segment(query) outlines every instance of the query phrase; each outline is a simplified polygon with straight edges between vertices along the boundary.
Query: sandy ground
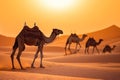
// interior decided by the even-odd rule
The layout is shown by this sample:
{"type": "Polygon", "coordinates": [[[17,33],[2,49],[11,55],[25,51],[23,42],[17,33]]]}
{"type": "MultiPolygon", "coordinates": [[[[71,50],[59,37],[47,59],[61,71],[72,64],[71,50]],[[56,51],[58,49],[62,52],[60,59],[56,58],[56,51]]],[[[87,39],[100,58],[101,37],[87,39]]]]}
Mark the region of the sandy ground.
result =
{"type": "MultiPolygon", "coordinates": [[[[23,53],[21,57],[21,60],[23,67],[26,69],[22,71],[15,57],[15,64],[16,70],[12,70],[11,67],[11,61],[10,56],[12,48],[10,47],[1,47],[0,45],[0,80],[120,80],[120,41],[115,39],[116,40],[108,41],[104,42],[103,44],[98,47],[101,53],[104,45],[110,43],[110,45],[115,45],[117,46],[113,52],[111,53],[107,53],[103,54],[103,53],[98,54],[95,50],[95,53],[93,54],[84,54],[84,49],[83,45],[85,44],[82,44],[82,48],[80,50],[77,54],[68,55],[69,56],[64,56],[65,52],[64,53],[64,48],[65,47],[61,46],[58,47],[59,44],[55,46],[44,46],[44,56],[43,63],[45,67],[46,68],[39,68],[40,62],[40,58],[38,57],[35,63],[35,67],[37,68],[30,68],[35,53],[37,48],[35,47],[27,47],[23,53]]],[[[90,48],[90,53],[92,52],[92,48],[90,48]]],[[[17,56],[17,51],[16,54],[17,56]]],[[[69,52],[67,53],[69,54],[69,52]]]]}
{"type": "MultiPolygon", "coordinates": [[[[49,50],[48,51],[44,51],[44,58],[43,63],[45,67],[43,70],[43,68],[39,68],[40,60],[38,57],[35,63],[35,67],[37,68],[30,68],[34,55],[35,51],[35,49],[27,49],[23,54],[21,58],[22,64],[24,66],[25,70],[20,70],[19,64],[18,63],[16,59],[15,60],[15,67],[18,69],[14,70],[11,70],[11,63],[10,58],[11,48],[8,47],[4,48],[1,47],[0,56],[0,80],[34,80],[32,79],[37,80],[120,80],[120,54],[119,50],[117,50],[110,54],[109,53],[103,54],[99,54],[95,53],[93,56],[92,54],[88,55],[83,54],[83,50],[82,49],[79,53],[66,56],[64,56],[64,49],[63,51],[59,50],[61,48],[56,47],[55,52],[51,52],[53,48],[49,48],[49,50]]],[[[119,49],[118,47],[117,49],[119,49]]]]}

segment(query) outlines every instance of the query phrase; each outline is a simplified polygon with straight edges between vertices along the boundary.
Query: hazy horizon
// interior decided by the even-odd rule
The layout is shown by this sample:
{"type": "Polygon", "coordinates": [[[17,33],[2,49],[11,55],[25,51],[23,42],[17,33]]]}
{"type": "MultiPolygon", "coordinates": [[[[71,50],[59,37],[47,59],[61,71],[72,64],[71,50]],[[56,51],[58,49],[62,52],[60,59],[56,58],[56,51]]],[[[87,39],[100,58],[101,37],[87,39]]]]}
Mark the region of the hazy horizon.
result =
{"type": "MultiPolygon", "coordinates": [[[[120,28],[119,26],[115,25],[111,25],[111,26],[101,29],[98,30],[85,33],[79,33],[79,34],[75,32],[72,32],[68,34],[63,34],[59,36],[68,36],[72,33],[76,33],[77,35],[88,34],[96,32],[101,31],[105,29],[111,28],[112,26],[112,28],[115,27],[120,28]]],[[[10,37],[14,38],[19,34],[16,34],[16,36],[11,36],[3,34],[0,34],[1,35],[6,37],[10,37]]],[[[48,35],[44,34],[49,37],[50,35],[51,34],[48,35]]],[[[45,32],[43,31],[42,31],[43,33],[45,32]]],[[[20,31],[21,31],[21,30],[20,29],[20,31]]],[[[52,30],[51,29],[51,31],[52,31],[52,30]]]]}
{"type": "Polygon", "coordinates": [[[68,35],[71,33],[83,34],[86,33],[97,31],[108,27],[112,25],[115,25],[120,26],[120,22],[119,24],[120,18],[119,19],[120,15],[120,1],[118,0],[107,0],[103,1],[99,0],[95,1],[97,0],[88,1],[90,0],[63,0],[65,1],[57,0],[51,0],[53,1],[47,0],[22,0],[18,1],[12,0],[13,1],[5,0],[4,1],[0,1],[0,13],[1,11],[0,20],[0,34],[3,34],[7,36],[15,37],[22,29],[24,25],[24,22],[27,22],[28,26],[33,27],[34,22],[36,22],[39,27],[39,28],[45,35],[49,36],[53,28],[58,28],[63,30],[64,31],[64,35],[68,35]]]}

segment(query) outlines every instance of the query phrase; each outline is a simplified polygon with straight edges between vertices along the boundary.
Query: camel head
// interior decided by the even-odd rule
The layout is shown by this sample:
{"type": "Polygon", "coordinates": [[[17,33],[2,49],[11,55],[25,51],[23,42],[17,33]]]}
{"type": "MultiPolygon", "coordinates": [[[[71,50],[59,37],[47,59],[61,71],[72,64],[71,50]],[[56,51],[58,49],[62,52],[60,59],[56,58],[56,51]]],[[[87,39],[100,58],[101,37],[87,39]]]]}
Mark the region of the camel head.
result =
{"type": "Polygon", "coordinates": [[[116,45],[113,45],[113,47],[116,47],[116,45]]]}
{"type": "Polygon", "coordinates": [[[57,34],[55,35],[63,34],[63,31],[58,29],[53,29],[53,33],[57,34]]]}
{"type": "Polygon", "coordinates": [[[117,45],[113,45],[113,50],[116,46],[117,45]]]}
{"type": "Polygon", "coordinates": [[[103,40],[104,39],[99,39],[99,42],[102,42],[103,40]]]}
{"type": "Polygon", "coordinates": [[[103,40],[104,39],[99,39],[99,43],[98,41],[97,44],[98,46],[103,40]]]}
{"type": "Polygon", "coordinates": [[[83,37],[87,37],[87,35],[85,34],[83,34],[83,37]]]}

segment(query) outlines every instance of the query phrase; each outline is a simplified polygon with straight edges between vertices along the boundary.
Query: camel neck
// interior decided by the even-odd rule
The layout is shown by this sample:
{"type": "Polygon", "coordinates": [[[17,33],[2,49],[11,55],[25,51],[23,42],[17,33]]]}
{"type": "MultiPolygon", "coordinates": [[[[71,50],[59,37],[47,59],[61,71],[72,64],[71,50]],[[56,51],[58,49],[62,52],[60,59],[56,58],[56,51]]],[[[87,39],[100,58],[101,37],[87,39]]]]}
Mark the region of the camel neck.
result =
{"type": "Polygon", "coordinates": [[[83,37],[79,40],[82,41],[85,39],[85,36],[81,36],[83,37]]]}
{"type": "Polygon", "coordinates": [[[113,51],[115,47],[113,45],[112,49],[113,51]]]}
{"type": "Polygon", "coordinates": [[[99,40],[100,41],[96,44],[98,45],[103,41],[99,40]]]}
{"type": "Polygon", "coordinates": [[[49,43],[53,41],[56,37],[56,35],[53,31],[50,36],[51,37],[48,37],[44,36],[45,43],[49,43]]]}

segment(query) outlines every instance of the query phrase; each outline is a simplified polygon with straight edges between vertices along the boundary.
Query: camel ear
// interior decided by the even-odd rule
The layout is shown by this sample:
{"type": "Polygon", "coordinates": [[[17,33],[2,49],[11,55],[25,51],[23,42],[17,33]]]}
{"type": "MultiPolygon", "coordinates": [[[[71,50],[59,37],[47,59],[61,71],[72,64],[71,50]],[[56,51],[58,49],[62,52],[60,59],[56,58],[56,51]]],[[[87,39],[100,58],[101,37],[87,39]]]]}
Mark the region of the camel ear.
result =
{"type": "Polygon", "coordinates": [[[53,30],[56,30],[56,28],[53,28],[53,30]]]}
{"type": "Polygon", "coordinates": [[[74,35],[77,35],[75,32],[74,35]]]}
{"type": "Polygon", "coordinates": [[[25,21],[24,26],[26,26],[27,25],[25,21]]]}
{"type": "Polygon", "coordinates": [[[36,26],[36,22],[34,22],[34,26],[36,26]]]}

